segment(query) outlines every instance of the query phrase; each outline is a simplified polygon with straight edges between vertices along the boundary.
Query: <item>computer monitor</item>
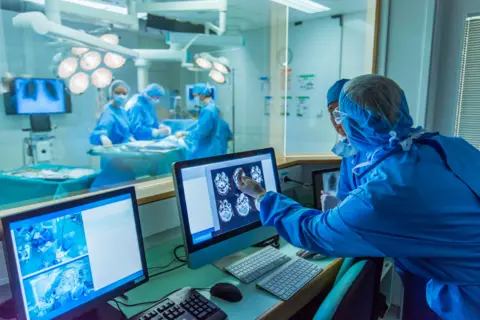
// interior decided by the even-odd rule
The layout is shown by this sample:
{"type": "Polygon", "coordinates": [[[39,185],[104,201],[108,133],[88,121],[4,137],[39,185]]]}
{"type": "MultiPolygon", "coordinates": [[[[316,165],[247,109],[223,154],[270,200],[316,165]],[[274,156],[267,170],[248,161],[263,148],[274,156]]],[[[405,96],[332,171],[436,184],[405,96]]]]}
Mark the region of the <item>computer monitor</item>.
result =
{"type": "Polygon", "coordinates": [[[5,101],[6,115],[16,114],[20,115],[43,114],[59,114],[71,112],[71,105],[70,96],[66,89],[63,81],[58,79],[28,78],[15,78],[10,87],[9,101],[5,101]]]}
{"type": "Polygon", "coordinates": [[[185,244],[187,261],[190,268],[194,269],[210,263],[276,235],[274,228],[268,227],[262,227],[259,214],[259,208],[254,199],[242,193],[237,186],[239,168],[243,169],[244,173],[260,183],[268,191],[280,192],[280,185],[274,152],[272,148],[181,162],[173,164],[174,178],[181,223],[185,244]]]}
{"type": "Polygon", "coordinates": [[[312,176],[314,199],[314,208],[321,210],[325,210],[329,208],[323,208],[321,200],[322,191],[334,197],[336,197],[338,191],[338,187],[340,176],[340,168],[334,168],[332,169],[325,169],[314,171],[312,172],[312,176]]]}
{"type": "MultiPolygon", "coordinates": [[[[2,219],[4,231],[4,241],[13,299],[16,305],[18,315],[17,319],[29,319],[33,320],[63,318],[73,319],[102,306],[107,301],[147,281],[148,276],[134,188],[130,187],[76,200],[68,201],[6,217],[2,219]]],[[[97,317],[89,316],[83,318],[94,319],[97,317]]]]}

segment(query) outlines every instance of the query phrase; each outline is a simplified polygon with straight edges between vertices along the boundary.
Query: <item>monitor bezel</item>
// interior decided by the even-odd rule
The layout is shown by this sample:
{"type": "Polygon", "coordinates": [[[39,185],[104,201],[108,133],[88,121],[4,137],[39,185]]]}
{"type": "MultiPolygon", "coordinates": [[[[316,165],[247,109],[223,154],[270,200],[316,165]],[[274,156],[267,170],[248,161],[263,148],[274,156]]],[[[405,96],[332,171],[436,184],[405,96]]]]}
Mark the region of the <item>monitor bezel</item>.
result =
{"type": "Polygon", "coordinates": [[[274,148],[267,148],[265,149],[254,150],[225,155],[178,162],[172,164],[174,176],[174,181],[180,217],[181,227],[186,247],[187,255],[215,245],[216,244],[233,238],[239,235],[253,230],[262,226],[261,221],[251,223],[238,229],[233,230],[197,244],[193,244],[191,232],[188,217],[185,199],[185,195],[182,182],[182,169],[191,167],[228,161],[263,155],[270,155],[274,172],[276,187],[278,193],[281,193],[281,188],[274,148]]]}
{"type": "Polygon", "coordinates": [[[17,267],[10,226],[11,223],[50,213],[67,209],[98,201],[107,198],[128,194],[131,196],[134,213],[135,224],[139,246],[144,279],[140,281],[133,280],[91,300],[70,310],[55,319],[59,319],[77,317],[114,298],[148,281],[149,277],[143,240],[139,216],[138,206],[134,186],[124,188],[84,197],[79,199],[58,203],[22,212],[2,218],[2,222],[4,233],[3,244],[12,297],[15,302],[17,315],[19,320],[27,319],[26,309],[24,303],[20,282],[19,271],[17,267]]]}
{"type": "Polygon", "coordinates": [[[71,95],[64,80],[57,78],[41,78],[37,77],[35,78],[15,77],[12,81],[9,87],[8,103],[11,103],[11,99],[15,99],[16,88],[15,87],[15,81],[28,79],[31,80],[52,80],[59,81],[63,83],[64,95],[64,111],[56,112],[52,112],[44,113],[46,112],[24,113],[18,113],[18,107],[14,108],[7,106],[7,97],[5,94],[5,115],[12,115],[25,116],[41,114],[55,115],[70,114],[72,113],[72,108],[71,95]]]}

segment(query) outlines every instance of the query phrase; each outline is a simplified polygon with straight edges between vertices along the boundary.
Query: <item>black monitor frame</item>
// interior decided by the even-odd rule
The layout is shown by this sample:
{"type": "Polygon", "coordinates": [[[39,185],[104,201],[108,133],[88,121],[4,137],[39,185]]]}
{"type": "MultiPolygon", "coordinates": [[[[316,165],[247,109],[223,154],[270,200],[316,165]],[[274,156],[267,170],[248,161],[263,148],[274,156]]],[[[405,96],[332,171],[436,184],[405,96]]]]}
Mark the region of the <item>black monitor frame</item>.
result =
{"type": "Polygon", "coordinates": [[[142,267],[145,278],[141,281],[133,280],[119,287],[92,300],[70,310],[65,314],[61,315],[56,319],[71,319],[79,317],[95,308],[100,307],[108,301],[148,281],[149,279],[147,264],[140,222],[136,195],[134,186],[84,197],[79,199],[70,200],[22,212],[2,218],[4,234],[3,243],[8,274],[9,275],[12,298],[16,306],[18,320],[22,320],[27,319],[25,312],[25,307],[19,278],[10,226],[11,223],[42,215],[75,207],[112,197],[128,194],[131,196],[134,213],[134,217],[139,245],[142,267]]]}
{"type": "Polygon", "coordinates": [[[262,155],[269,155],[271,156],[274,173],[277,192],[281,193],[280,181],[276,162],[275,153],[273,148],[268,148],[264,149],[256,150],[224,155],[178,162],[172,164],[174,175],[175,188],[177,192],[177,201],[181,207],[180,214],[181,225],[187,252],[189,253],[193,253],[205,248],[224,241],[262,226],[261,220],[217,236],[213,238],[197,244],[193,244],[185,199],[185,194],[182,181],[182,169],[196,166],[200,166],[215,163],[262,155]]]}

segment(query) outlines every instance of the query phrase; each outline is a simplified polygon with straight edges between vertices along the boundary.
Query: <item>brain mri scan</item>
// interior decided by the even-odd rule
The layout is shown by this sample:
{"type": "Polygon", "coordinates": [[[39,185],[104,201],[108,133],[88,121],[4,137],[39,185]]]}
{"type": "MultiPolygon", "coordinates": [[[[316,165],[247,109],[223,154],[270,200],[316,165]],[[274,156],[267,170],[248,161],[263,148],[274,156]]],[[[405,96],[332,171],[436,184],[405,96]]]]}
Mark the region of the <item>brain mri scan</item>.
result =
{"type": "Polygon", "coordinates": [[[230,190],[231,190],[230,183],[228,176],[223,172],[221,173],[217,173],[217,174],[214,181],[218,193],[223,196],[227,195],[230,190]]]}
{"type": "Polygon", "coordinates": [[[239,187],[239,179],[244,176],[245,176],[244,172],[241,176],[239,176],[240,172],[242,169],[243,168],[237,168],[234,172],[233,179],[238,189],[239,187]]]}
{"type": "Polygon", "coordinates": [[[220,200],[219,203],[220,204],[219,207],[218,212],[220,217],[223,222],[228,222],[232,219],[233,215],[233,209],[231,204],[226,200],[220,200]]]}
{"type": "Polygon", "coordinates": [[[236,204],[236,209],[239,215],[243,217],[247,216],[249,214],[250,210],[250,205],[248,197],[243,193],[242,192],[238,198],[237,197],[236,204]]]}
{"type": "Polygon", "coordinates": [[[259,166],[252,166],[250,174],[251,174],[251,178],[258,183],[260,183],[260,185],[263,181],[262,174],[262,172],[259,166]]]}

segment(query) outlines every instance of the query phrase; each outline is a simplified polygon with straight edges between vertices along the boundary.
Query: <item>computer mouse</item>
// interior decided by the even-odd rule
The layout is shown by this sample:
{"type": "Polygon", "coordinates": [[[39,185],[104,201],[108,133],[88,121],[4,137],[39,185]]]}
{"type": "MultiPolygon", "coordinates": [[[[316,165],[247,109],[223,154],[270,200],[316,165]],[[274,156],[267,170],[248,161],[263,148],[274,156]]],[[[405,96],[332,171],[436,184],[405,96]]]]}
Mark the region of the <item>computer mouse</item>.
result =
{"type": "Polygon", "coordinates": [[[237,302],[241,301],[243,297],[241,292],[235,285],[228,283],[216,283],[210,290],[210,294],[214,297],[230,302],[237,302]]]}

